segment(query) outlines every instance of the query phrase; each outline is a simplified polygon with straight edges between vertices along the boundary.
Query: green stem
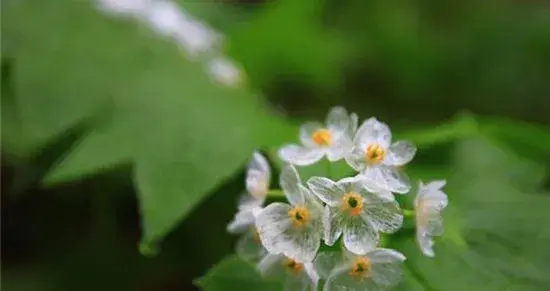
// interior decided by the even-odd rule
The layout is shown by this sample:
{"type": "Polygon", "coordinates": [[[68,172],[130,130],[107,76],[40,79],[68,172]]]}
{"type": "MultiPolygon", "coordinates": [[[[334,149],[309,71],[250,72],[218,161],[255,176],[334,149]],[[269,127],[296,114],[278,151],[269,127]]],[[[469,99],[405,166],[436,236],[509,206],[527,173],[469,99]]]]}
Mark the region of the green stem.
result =
{"type": "Polygon", "coordinates": [[[387,247],[390,239],[390,236],[385,234],[381,234],[380,239],[378,246],[382,248],[383,248],[387,247]]]}
{"type": "Polygon", "coordinates": [[[415,217],[415,215],[416,215],[414,210],[404,209],[403,210],[403,215],[406,217],[415,217]]]}
{"type": "Polygon", "coordinates": [[[280,198],[285,197],[285,196],[284,192],[280,189],[270,189],[268,192],[267,196],[271,198],[280,198]]]}

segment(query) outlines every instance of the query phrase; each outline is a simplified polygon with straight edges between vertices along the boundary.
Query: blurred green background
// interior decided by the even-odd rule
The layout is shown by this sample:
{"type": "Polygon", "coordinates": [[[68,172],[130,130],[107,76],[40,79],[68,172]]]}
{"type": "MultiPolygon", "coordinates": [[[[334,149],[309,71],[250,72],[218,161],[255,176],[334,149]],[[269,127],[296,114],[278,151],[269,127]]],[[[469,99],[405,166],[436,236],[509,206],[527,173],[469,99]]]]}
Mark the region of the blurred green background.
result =
{"type": "MultiPolygon", "coordinates": [[[[179,0],[181,7],[226,35],[225,52],[243,66],[248,76],[246,85],[230,89],[211,82],[200,60],[190,61],[173,42],[156,34],[138,22],[101,13],[90,1],[50,0],[3,0],[2,9],[2,288],[7,291],[30,290],[271,290],[275,285],[263,286],[250,266],[231,257],[235,239],[224,230],[236,210],[236,199],[244,188],[244,167],[254,148],[272,154],[280,145],[297,140],[297,125],[306,120],[321,120],[332,105],[342,105],[365,119],[373,115],[390,124],[396,136],[413,140],[420,151],[408,170],[413,179],[447,179],[450,204],[445,216],[446,234],[436,242],[436,259],[425,258],[417,250],[409,230],[400,231],[389,243],[408,257],[402,290],[481,290],[510,291],[550,290],[550,231],[548,213],[550,203],[550,6],[544,1],[437,1],[291,0],[247,1],[179,0]]],[[[269,155],[274,166],[278,164],[275,155],[269,155]]],[[[317,169],[302,169],[307,176],[317,169]]]]}

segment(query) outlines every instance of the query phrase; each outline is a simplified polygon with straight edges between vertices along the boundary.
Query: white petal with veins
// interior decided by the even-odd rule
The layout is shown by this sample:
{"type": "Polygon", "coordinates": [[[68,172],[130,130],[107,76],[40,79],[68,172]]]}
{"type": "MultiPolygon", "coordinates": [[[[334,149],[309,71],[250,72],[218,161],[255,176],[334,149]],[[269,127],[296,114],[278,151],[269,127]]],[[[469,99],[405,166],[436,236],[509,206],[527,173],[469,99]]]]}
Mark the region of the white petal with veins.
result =
{"type": "Polygon", "coordinates": [[[357,131],[354,143],[355,146],[361,149],[366,150],[367,147],[372,144],[377,144],[386,149],[390,146],[392,135],[390,130],[388,126],[384,123],[380,122],[374,117],[367,120],[361,125],[357,131]]]}
{"type": "Polygon", "coordinates": [[[298,173],[295,167],[291,165],[285,165],[281,171],[280,175],[279,180],[280,185],[290,203],[294,205],[302,205],[305,203],[305,199],[303,191],[301,187],[301,181],[298,173]]]}
{"type": "Polygon", "coordinates": [[[344,242],[345,247],[350,251],[356,254],[362,255],[375,248],[379,241],[379,237],[378,233],[375,229],[366,219],[361,216],[358,216],[351,220],[347,221],[344,230],[343,234],[344,242]]]}
{"type": "Polygon", "coordinates": [[[308,186],[315,195],[324,202],[332,206],[339,204],[341,199],[344,194],[344,190],[338,186],[336,182],[324,177],[311,177],[307,182],[308,186]]]}
{"type": "Polygon", "coordinates": [[[313,164],[321,159],[325,153],[325,149],[321,148],[315,148],[303,147],[296,145],[291,144],[283,147],[279,150],[279,156],[283,161],[300,166],[305,166],[313,164]]]}
{"type": "Polygon", "coordinates": [[[400,166],[404,165],[408,163],[412,160],[415,155],[417,150],[415,146],[411,142],[405,141],[399,141],[392,144],[389,148],[386,156],[384,160],[384,164],[395,166],[400,166]]]}
{"type": "Polygon", "coordinates": [[[268,163],[264,156],[258,152],[254,152],[252,159],[248,165],[247,169],[246,178],[246,187],[249,193],[253,196],[258,199],[265,199],[266,196],[269,189],[271,177],[271,171],[268,163]]]}

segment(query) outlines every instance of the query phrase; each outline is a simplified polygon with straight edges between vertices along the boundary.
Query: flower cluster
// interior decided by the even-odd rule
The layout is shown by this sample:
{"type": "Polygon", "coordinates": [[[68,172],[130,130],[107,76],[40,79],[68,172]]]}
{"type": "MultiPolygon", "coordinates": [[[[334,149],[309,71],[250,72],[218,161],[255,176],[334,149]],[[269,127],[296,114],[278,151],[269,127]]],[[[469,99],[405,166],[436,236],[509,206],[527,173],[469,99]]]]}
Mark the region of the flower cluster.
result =
{"type": "Polygon", "coordinates": [[[344,108],[336,107],[329,112],[325,124],[313,122],[304,124],[300,129],[300,145],[293,144],[282,147],[278,155],[285,163],[279,177],[279,184],[288,203],[275,202],[263,207],[270,192],[271,171],[267,161],[260,153],[255,152],[248,168],[246,179],[247,194],[242,195],[237,213],[227,230],[233,233],[244,233],[237,243],[237,253],[244,258],[258,262],[258,269],[264,275],[284,278],[285,290],[317,290],[320,279],[324,281],[324,290],[385,290],[399,284],[402,275],[401,266],[406,259],[404,255],[394,250],[383,248],[381,235],[397,232],[402,226],[405,215],[415,216],[417,242],[423,254],[433,256],[433,236],[442,235],[442,212],[447,204],[447,195],[441,190],[446,181],[436,181],[426,184],[420,182],[414,203],[415,210],[402,210],[393,194],[407,194],[411,188],[410,181],[401,168],[413,159],[417,149],[412,143],[405,141],[393,141],[390,127],[374,118],[367,119],[359,127],[357,114],[349,114],[344,108]],[[335,181],[328,177],[314,176],[303,182],[295,166],[307,166],[318,162],[325,157],[330,164],[344,159],[357,174],[335,181]],[[339,242],[341,247],[331,251],[319,252],[322,242],[329,247],[339,242]]]}

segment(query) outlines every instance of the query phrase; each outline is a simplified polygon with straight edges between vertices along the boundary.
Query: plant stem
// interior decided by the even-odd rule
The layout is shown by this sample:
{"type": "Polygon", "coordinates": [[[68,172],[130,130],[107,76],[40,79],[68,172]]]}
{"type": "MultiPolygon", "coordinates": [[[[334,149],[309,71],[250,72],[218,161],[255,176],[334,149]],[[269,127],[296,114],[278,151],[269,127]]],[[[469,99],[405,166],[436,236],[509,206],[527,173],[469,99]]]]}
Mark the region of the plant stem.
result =
{"type": "Polygon", "coordinates": [[[267,196],[273,198],[280,198],[285,197],[284,192],[280,189],[270,189],[268,192],[267,196]]]}
{"type": "Polygon", "coordinates": [[[406,217],[415,217],[415,215],[416,215],[414,210],[404,209],[403,210],[403,215],[406,217]]]}

